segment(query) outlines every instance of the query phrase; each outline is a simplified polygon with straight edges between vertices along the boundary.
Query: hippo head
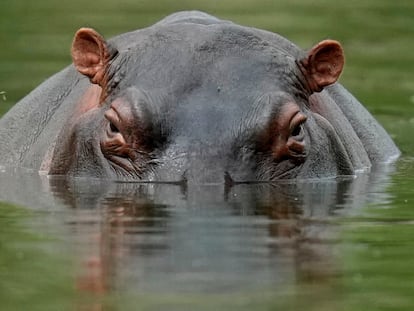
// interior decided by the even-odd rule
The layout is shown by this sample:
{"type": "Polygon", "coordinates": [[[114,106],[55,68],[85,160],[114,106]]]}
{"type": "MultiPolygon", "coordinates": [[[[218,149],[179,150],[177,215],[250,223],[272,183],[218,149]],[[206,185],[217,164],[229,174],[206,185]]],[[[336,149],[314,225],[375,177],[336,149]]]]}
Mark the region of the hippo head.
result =
{"type": "Polygon", "coordinates": [[[100,177],[121,180],[175,182],[190,180],[203,183],[272,181],[281,179],[326,177],[353,174],[354,170],[343,144],[329,121],[311,109],[310,97],[337,81],[344,64],[343,50],[338,42],[331,40],[322,41],[305,53],[286,39],[268,32],[211,19],[202,21],[166,21],[145,29],[121,35],[107,42],[102,36],[92,29],[82,28],[76,33],[72,48],[73,63],[78,72],[90,79],[72,115],[63,127],[56,144],[49,173],[100,177]]]}

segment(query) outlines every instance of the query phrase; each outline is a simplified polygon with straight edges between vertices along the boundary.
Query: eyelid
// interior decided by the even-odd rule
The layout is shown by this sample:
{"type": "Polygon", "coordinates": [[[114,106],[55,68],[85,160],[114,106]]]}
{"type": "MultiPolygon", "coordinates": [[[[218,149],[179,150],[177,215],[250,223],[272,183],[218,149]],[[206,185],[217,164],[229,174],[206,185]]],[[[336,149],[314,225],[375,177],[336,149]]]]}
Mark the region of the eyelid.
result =
{"type": "Polygon", "coordinates": [[[113,123],[119,130],[120,120],[121,122],[120,117],[117,111],[112,107],[111,107],[104,113],[104,117],[110,122],[113,123]]]}
{"type": "Polygon", "coordinates": [[[290,133],[294,133],[292,132],[299,126],[305,123],[307,119],[307,116],[303,114],[299,109],[292,117],[289,128],[290,128],[290,133]]]}
{"type": "Polygon", "coordinates": [[[121,143],[125,143],[125,140],[123,136],[120,117],[116,110],[111,107],[111,108],[107,110],[104,114],[105,119],[109,122],[106,126],[106,134],[109,140],[110,139],[115,139],[119,141],[121,143]]]}

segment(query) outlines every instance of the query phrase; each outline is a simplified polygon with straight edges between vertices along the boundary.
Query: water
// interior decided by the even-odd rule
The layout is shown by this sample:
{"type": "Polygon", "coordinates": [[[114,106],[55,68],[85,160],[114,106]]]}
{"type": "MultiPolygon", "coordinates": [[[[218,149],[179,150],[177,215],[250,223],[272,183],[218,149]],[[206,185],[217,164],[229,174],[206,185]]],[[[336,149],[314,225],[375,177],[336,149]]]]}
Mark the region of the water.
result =
{"type": "MultiPolygon", "coordinates": [[[[404,226],[404,234],[410,234],[411,219],[400,215],[395,219],[380,218],[382,211],[393,205],[391,167],[385,167],[353,178],[313,182],[237,185],[228,190],[221,186],[190,186],[186,188],[169,184],[114,183],[93,179],[68,180],[64,178],[40,176],[35,172],[18,169],[3,169],[0,175],[0,195],[3,200],[23,206],[31,206],[29,210],[7,205],[2,206],[0,220],[2,231],[2,300],[15,307],[17,302],[31,304],[41,310],[50,304],[52,308],[57,289],[62,288],[56,303],[68,306],[75,305],[81,309],[105,308],[134,309],[137,304],[145,310],[191,310],[198,309],[214,310],[218,308],[261,309],[273,306],[299,304],[304,306],[313,301],[308,295],[320,295],[331,305],[349,297],[333,289],[344,286],[353,295],[353,288],[372,277],[373,269],[361,260],[358,256],[368,256],[371,264],[387,255],[387,243],[396,243],[411,246],[411,239],[406,235],[401,242],[392,238],[396,233],[388,232],[390,224],[404,226]],[[45,286],[51,295],[40,301],[25,295],[28,290],[36,298],[44,291],[45,286]],[[379,216],[374,217],[361,207],[375,205],[379,216]],[[383,228],[389,235],[383,237],[379,228],[383,228]],[[386,246],[378,249],[376,243],[382,243],[386,246]],[[295,301],[304,295],[306,300],[295,301]]],[[[392,265],[405,257],[393,258],[392,265]]],[[[402,203],[411,201],[411,193],[402,203]]],[[[412,250],[403,253],[404,257],[411,255],[412,250]]]]}
{"type": "Polygon", "coordinates": [[[76,29],[86,25],[94,27],[107,36],[146,26],[158,20],[170,12],[182,9],[198,8],[241,23],[277,31],[305,48],[328,36],[343,41],[347,57],[347,64],[341,80],[375,115],[392,135],[403,152],[402,158],[394,166],[374,168],[372,172],[352,178],[296,183],[279,183],[264,185],[238,185],[228,189],[220,186],[190,186],[185,189],[175,185],[159,184],[126,184],[84,179],[70,180],[40,176],[36,172],[0,167],[0,213],[0,292],[1,310],[82,310],[398,310],[412,310],[414,306],[413,240],[414,230],[414,144],[411,136],[414,126],[414,89],[413,18],[414,3],[382,0],[347,1],[341,4],[320,0],[309,3],[305,1],[219,1],[178,1],[173,4],[165,1],[105,1],[93,6],[77,0],[66,3],[49,0],[34,2],[3,0],[0,12],[0,91],[7,91],[7,101],[0,100],[1,113],[46,78],[70,62],[69,49],[71,38],[76,29]]]}

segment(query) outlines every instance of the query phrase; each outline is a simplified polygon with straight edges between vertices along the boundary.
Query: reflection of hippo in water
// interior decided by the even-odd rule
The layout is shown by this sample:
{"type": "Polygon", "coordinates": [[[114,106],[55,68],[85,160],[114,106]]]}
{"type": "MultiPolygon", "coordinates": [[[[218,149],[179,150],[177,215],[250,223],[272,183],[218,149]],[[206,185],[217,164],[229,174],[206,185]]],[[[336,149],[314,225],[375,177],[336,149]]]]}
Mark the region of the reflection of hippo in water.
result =
{"type": "Polygon", "coordinates": [[[201,293],[226,293],[240,291],[263,297],[263,288],[271,289],[273,295],[296,282],[300,284],[309,280],[318,285],[336,275],[342,264],[334,255],[336,246],[343,246],[336,232],[343,227],[332,216],[361,206],[375,198],[377,204],[387,202],[390,198],[385,190],[388,185],[388,176],[376,170],[369,174],[358,174],[358,178],[344,178],[294,182],[239,184],[227,189],[221,185],[202,185],[188,184],[188,188],[180,185],[160,183],[115,183],[104,180],[84,178],[76,179],[40,176],[36,173],[28,174],[26,170],[6,169],[0,176],[0,199],[52,213],[41,213],[41,217],[35,217],[35,227],[58,236],[56,243],[71,251],[83,268],[76,271],[77,283],[82,291],[105,291],[121,293],[130,292],[134,294],[150,291],[158,298],[160,293],[182,292],[201,293]],[[24,188],[24,193],[15,190],[24,188]]]}
{"type": "Polygon", "coordinates": [[[178,182],[188,180],[203,183],[250,181],[268,181],[285,178],[311,178],[353,174],[376,163],[389,161],[399,156],[399,151],[385,131],[350,93],[336,83],[344,64],[343,52],[339,43],[331,40],[322,41],[307,52],[302,51],[289,41],[273,33],[236,25],[199,12],[184,12],[172,15],[151,27],[121,35],[107,42],[95,30],[82,28],[76,33],[72,48],[74,65],[53,76],[21,101],[0,121],[0,164],[28,167],[57,175],[87,176],[117,179],[178,182]]]}

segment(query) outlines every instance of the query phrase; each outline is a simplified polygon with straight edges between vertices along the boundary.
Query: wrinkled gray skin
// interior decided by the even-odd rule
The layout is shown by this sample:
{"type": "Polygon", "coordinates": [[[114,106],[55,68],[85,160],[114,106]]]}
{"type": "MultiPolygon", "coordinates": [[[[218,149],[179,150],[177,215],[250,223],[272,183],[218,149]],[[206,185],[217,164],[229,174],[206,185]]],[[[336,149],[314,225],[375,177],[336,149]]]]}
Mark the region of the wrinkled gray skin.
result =
{"type": "Polygon", "coordinates": [[[107,81],[102,85],[80,73],[72,65],[50,78],[12,108],[0,121],[0,165],[25,167],[56,175],[84,176],[124,180],[173,182],[220,183],[267,181],[291,178],[303,179],[353,175],[356,171],[369,169],[373,164],[392,161],[398,157],[399,151],[385,131],[351,94],[336,82],[326,87],[321,92],[312,89],[297,62],[308,55],[287,40],[273,33],[241,26],[198,12],[182,12],[171,15],[153,26],[118,36],[108,41],[108,46],[113,56],[105,74],[107,81]],[[297,155],[294,151],[281,152],[278,126],[286,103],[292,103],[306,119],[287,126],[288,135],[281,140],[284,145],[288,139],[297,140],[301,147],[297,155]],[[126,144],[111,146],[111,139],[125,140],[126,144]],[[87,96],[88,91],[98,95],[87,96]]]}

